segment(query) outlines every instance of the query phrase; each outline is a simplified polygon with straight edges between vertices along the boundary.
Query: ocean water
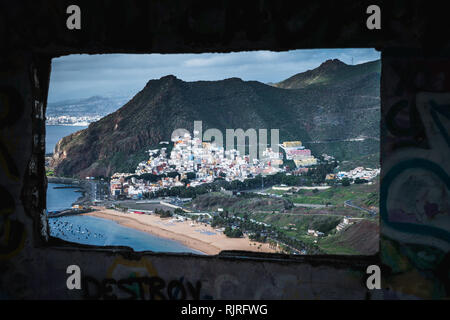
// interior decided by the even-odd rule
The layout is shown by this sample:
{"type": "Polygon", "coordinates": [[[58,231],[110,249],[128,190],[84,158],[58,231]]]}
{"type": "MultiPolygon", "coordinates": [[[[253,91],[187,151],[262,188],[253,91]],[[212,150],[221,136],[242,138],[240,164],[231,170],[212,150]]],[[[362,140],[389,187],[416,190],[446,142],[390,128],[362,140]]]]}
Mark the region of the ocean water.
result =
{"type": "Polygon", "coordinates": [[[54,149],[55,146],[60,139],[77,131],[87,128],[87,126],[74,126],[52,125],[46,125],[46,154],[49,153],[53,153],[54,149]]]}
{"type": "MultiPolygon", "coordinates": [[[[50,235],[67,241],[90,245],[104,246],[111,245],[117,246],[119,245],[131,247],[136,251],[175,252],[179,252],[204,254],[200,252],[187,247],[175,241],[163,239],[144,232],[123,226],[113,221],[96,217],[78,215],[80,216],[68,216],[49,219],[50,235]]],[[[60,184],[49,183],[47,191],[47,210],[52,211],[70,208],[73,202],[76,201],[81,194],[76,192],[74,188],[60,189],[54,189],[55,186],[63,186],[60,184]]]]}
{"type": "Polygon", "coordinates": [[[80,192],[75,192],[81,190],[77,188],[61,189],[53,189],[56,187],[67,186],[63,184],[48,183],[47,192],[47,211],[56,211],[71,208],[72,204],[82,195],[80,192]]]}

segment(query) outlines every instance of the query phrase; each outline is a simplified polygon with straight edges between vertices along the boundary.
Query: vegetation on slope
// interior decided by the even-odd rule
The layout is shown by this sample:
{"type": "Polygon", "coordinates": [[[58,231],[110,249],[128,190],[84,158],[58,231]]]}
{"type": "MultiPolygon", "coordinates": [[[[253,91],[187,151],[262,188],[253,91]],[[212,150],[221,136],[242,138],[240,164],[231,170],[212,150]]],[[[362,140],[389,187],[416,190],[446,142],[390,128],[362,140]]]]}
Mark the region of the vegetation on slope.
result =
{"type": "MultiPolygon", "coordinates": [[[[378,152],[379,121],[380,115],[379,93],[380,77],[379,63],[374,63],[372,68],[365,65],[348,66],[333,62],[323,64],[317,72],[328,75],[329,80],[319,82],[323,84],[288,90],[268,85],[255,81],[243,81],[236,78],[214,81],[185,82],[173,76],[167,76],[157,80],[152,80],[134,97],[120,109],[92,124],[86,129],[64,138],[57,144],[53,160],[55,174],[66,176],[109,176],[115,172],[133,169],[142,158],[142,151],[157,146],[160,141],[169,141],[174,129],[183,128],[193,132],[193,124],[195,120],[203,120],[203,132],[209,128],[218,128],[224,135],[227,129],[276,129],[280,130],[280,140],[300,140],[316,154],[326,153],[334,156],[339,160],[347,160],[360,156],[378,152]],[[359,141],[351,140],[359,137],[366,139],[359,141]],[[357,76],[345,76],[348,73],[357,76]]],[[[305,79],[310,78],[316,74],[306,72],[298,75],[305,79]]]]}
{"type": "Polygon", "coordinates": [[[349,186],[334,186],[328,189],[322,190],[299,190],[299,192],[293,195],[288,197],[288,199],[295,203],[316,204],[327,205],[325,204],[336,205],[342,205],[344,201],[348,200],[365,202],[369,196],[372,201],[375,200],[378,194],[379,187],[379,183],[375,182],[373,185],[363,184],[352,184],[349,186]]]}

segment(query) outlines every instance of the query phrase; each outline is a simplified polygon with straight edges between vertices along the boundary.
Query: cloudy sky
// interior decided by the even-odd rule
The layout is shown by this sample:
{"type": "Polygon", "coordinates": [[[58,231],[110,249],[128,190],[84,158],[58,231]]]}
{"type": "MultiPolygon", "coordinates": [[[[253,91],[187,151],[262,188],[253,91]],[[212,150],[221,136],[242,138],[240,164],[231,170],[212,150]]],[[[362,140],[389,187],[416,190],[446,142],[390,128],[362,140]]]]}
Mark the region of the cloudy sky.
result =
{"type": "Polygon", "coordinates": [[[227,53],[182,54],[116,54],[94,55],[71,55],[53,59],[48,102],[54,102],[68,99],[85,98],[95,95],[112,96],[118,96],[122,95],[131,96],[141,90],[149,80],[159,78],[171,74],[185,81],[210,80],[220,80],[232,77],[238,77],[244,80],[256,80],[264,83],[281,81],[297,73],[316,68],[327,59],[339,59],[348,64],[358,64],[379,59],[381,54],[373,49],[316,49],[312,50],[296,50],[284,52],[258,51],[227,53]]]}

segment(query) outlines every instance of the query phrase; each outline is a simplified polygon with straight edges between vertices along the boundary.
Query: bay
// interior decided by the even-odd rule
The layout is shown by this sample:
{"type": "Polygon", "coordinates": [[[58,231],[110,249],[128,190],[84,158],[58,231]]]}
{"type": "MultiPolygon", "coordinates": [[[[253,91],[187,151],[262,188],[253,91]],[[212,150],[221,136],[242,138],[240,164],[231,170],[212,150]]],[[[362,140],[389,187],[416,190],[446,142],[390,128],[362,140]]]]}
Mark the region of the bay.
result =
{"type": "MultiPolygon", "coordinates": [[[[65,216],[57,218],[48,219],[49,223],[50,235],[67,241],[89,245],[104,246],[127,246],[132,248],[136,251],[170,252],[203,254],[203,253],[187,247],[175,241],[157,237],[148,233],[123,226],[114,221],[109,220],[96,217],[81,215],[65,216]]],[[[71,208],[73,202],[75,202],[81,195],[76,188],[66,188],[56,189],[53,187],[64,186],[61,184],[48,183],[47,192],[47,211],[53,211],[71,208]]]]}

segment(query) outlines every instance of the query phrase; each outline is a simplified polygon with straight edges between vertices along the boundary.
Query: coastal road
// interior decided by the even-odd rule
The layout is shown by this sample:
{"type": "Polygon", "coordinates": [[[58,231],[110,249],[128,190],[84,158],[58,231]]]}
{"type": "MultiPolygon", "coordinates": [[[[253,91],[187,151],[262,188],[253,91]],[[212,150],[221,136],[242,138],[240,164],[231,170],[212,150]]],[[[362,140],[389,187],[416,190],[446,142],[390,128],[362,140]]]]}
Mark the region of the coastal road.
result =
{"type": "Polygon", "coordinates": [[[90,198],[92,202],[98,201],[102,201],[106,200],[108,191],[107,188],[107,183],[103,181],[94,180],[89,182],[91,187],[90,192],[90,198]]]}
{"type": "Polygon", "coordinates": [[[94,202],[97,198],[97,184],[94,180],[94,182],[91,182],[91,191],[92,189],[91,197],[91,201],[94,202]]]}

